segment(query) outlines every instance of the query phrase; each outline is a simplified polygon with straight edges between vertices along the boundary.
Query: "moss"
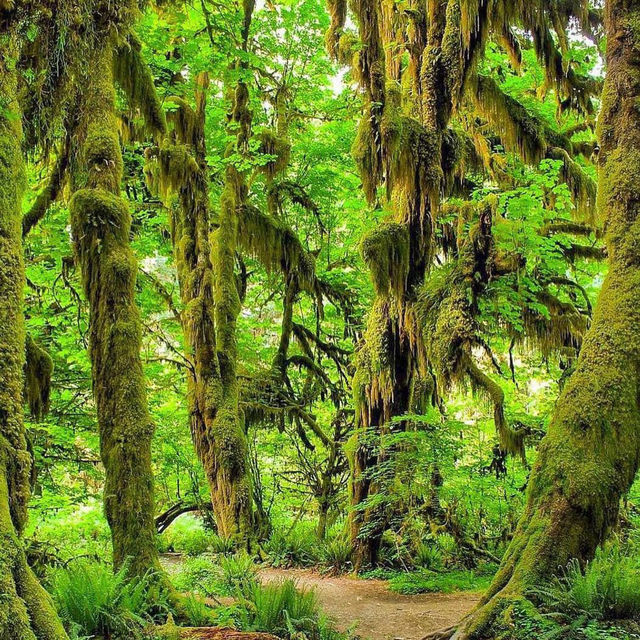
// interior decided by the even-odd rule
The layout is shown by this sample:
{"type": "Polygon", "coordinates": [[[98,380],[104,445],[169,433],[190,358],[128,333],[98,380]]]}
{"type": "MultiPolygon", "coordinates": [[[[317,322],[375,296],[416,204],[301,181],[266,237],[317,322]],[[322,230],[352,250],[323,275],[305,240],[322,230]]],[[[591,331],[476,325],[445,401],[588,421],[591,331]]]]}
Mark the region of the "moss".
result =
{"type": "Polygon", "coordinates": [[[291,146],[287,139],[278,136],[274,131],[266,130],[257,135],[259,143],[258,153],[267,157],[267,161],[260,165],[260,170],[268,176],[272,178],[276,175],[283,172],[289,165],[291,146]]]}
{"type": "Polygon", "coordinates": [[[21,146],[22,138],[22,116],[16,95],[17,77],[15,69],[5,67],[4,61],[16,58],[18,41],[8,28],[0,45],[0,72],[3,78],[0,88],[0,101],[4,106],[0,113],[0,590],[2,601],[0,609],[0,638],[18,640],[68,640],[49,597],[37,581],[27,564],[20,537],[27,520],[27,504],[30,494],[31,457],[28,453],[23,418],[23,369],[25,362],[25,337],[23,311],[24,266],[22,256],[21,200],[25,185],[25,177],[21,146]]]}
{"type": "Polygon", "coordinates": [[[339,50],[342,31],[345,25],[347,14],[347,0],[328,0],[328,6],[330,17],[330,26],[326,35],[326,43],[328,52],[336,59],[340,60],[339,50]]]}
{"type": "Polygon", "coordinates": [[[36,421],[41,419],[48,413],[51,385],[51,379],[53,371],[53,361],[50,355],[41,347],[37,344],[31,336],[27,334],[26,341],[25,377],[24,395],[30,410],[31,415],[36,421]]]}
{"type": "Polygon", "coordinates": [[[155,135],[165,134],[166,128],[166,121],[164,111],[156,93],[153,78],[149,68],[142,56],[140,41],[135,35],[131,34],[117,49],[114,58],[114,77],[123,90],[132,109],[136,109],[142,116],[148,131],[155,135]]]}
{"type": "Polygon", "coordinates": [[[637,295],[640,285],[640,224],[637,215],[637,204],[640,194],[637,177],[640,172],[640,113],[632,106],[640,93],[638,62],[638,31],[626,21],[634,14],[624,0],[612,0],[607,12],[608,70],[599,125],[601,169],[599,191],[600,214],[606,226],[609,269],[596,306],[592,324],[584,340],[576,368],[561,394],[530,478],[525,511],[492,585],[478,609],[458,633],[459,638],[484,638],[496,627],[495,621],[505,598],[522,596],[528,588],[539,586],[572,558],[587,562],[617,520],[620,498],[631,486],[640,462],[640,442],[636,426],[640,420],[637,398],[640,343],[640,312],[637,295]]]}
{"type": "MultiPolygon", "coordinates": [[[[172,213],[171,234],[184,310],[182,314],[183,331],[195,364],[187,377],[190,425],[196,451],[207,476],[216,523],[221,534],[246,544],[251,536],[251,480],[248,465],[248,450],[240,408],[236,364],[237,355],[236,322],[241,307],[235,274],[235,265],[238,240],[239,213],[244,210],[246,188],[242,174],[231,164],[227,165],[216,230],[210,234],[209,189],[204,134],[207,76],[199,76],[195,110],[183,99],[171,99],[177,108],[171,111],[169,119],[170,131],[158,150],[147,158],[147,181],[161,193],[172,213]],[[177,194],[177,203],[171,200],[177,194]]],[[[303,263],[297,248],[292,246],[286,230],[279,228],[277,232],[265,220],[257,219],[256,223],[265,233],[257,239],[252,231],[243,233],[259,253],[266,247],[260,242],[277,237],[283,242],[268,257],[267,264],[274,267],[278,254],[293,269],[303,263]]],[[[237,139],[227,152],[246,153],[251,123],[247,89],[241,82],[235,92],[231,114],[237,139]]],[[[263,151],[274,156],[283,149],[274,144],[263,151]]],[[[266,171],[278,171],[282,157],[270,163],[266,171]]]]}
{"type": "Polygon", "coordinates": [[[405,293],[409,268],[409,234],[407,226],[396,223],[389,222],[379,226],[363,238],[361,246],[361,251],[365,262],[369,268],[376,291],[379,296],[388,296],[393,294],[397,300],[402,300],[405,293]]]}
{"type": "Polygon", "coordinates": [[[155,542],[153,479],[151,464],[151,441],[154,429],[147,407],[146,386],[140,356],[142,333],[139,312],[135,304],[136,259],[129,245],[131,217],[126,203],[120,196],[122,160],[117,132],[113,70],[113,43],[108,38],[93,52],[92,67],[84,94],[83,116],[87,127],[77,135],[84,142],[82,157],[86,165],[77,168],[73,181],[75,191],[69,205],[75,253],[82,272],[83,287],[89,303],[89,351],[92,367],[93,390],[97,408],[101,456],[105,469],[104,508],[112,533],[114,566],[118,568],[126,562],[132,574],[143,575],[150,570],[160,571],[155,542]]]}
{"type": "Polygon", "coordinates": [[[282,222],[266,214],[251,206],[244,206],[239,209],[238,224],[238,243],[262,262],[268,272],[279,271],[288,277],[295,277],[301,289],[311,292],[315,291],[316,284],[315,263],[314,257],[305,250],[297,236],[292,229],[282,222]]]}

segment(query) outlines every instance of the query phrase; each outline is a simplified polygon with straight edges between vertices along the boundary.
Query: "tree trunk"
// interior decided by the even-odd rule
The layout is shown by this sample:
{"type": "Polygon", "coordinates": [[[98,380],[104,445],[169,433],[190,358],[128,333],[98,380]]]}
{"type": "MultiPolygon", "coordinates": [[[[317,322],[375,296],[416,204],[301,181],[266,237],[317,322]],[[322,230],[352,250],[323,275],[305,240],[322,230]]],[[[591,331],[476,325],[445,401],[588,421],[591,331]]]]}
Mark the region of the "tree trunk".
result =
{"type": "Polygon", "coordinates": [[[526,605],[525,590],[538,586],[574,558],[583,562],[590,559],[617,519],[620,499],[633,483],[640,456],[640,180],[640,112],[637,108],[640,96],[640,4],[637,0],[607,0],[605,12],[607,39],[607,74],[599,120],[600,156],[599,211],[605,223],[609,268],[596,308],[593,323],[583,345],[577,367],[561,396],[529,481],[526,508],[501,567],[479,607],[453,636],[458,639],[488,639],[507,626],[513,606],[526,605]]]}
{"type": "Polygon", "coordinates": [[[21,204],[25,181],[21,144],[22,137],[21,116],[16,93],[17,71],[5,67],[4,60],[15,60],[16,49],[12,34],[5,33],[0,52],[0,104],[0,218],[0,603],[0,640],[66,640],[67,636],[58,618],[51,600],[29,568],[19,536],[26,523],[30,485],[31,457],[28,452],[23,419],[23,370],[25,354],[25,335],[23,311],[23,289],[25,279],[21,238],[21,204]]]}
{"type": "Polygon", "coordinates": [[[155,538],[153,480],[151,464],[151,443],[154,427],[148,411],[145,380],[140,356],[142,331],[139,311],[135,302],[137,263],[129,243],[131,218],[126,202],[119,196],[123,165],[116,118],[113,70],[113,43],[108,39],[95,47],[84,89],[82,117],[86,123],[79,133],[80,166],[75,168],[73,179],[75,192],[70,203],[70,210],[74,247],[90,309],[90,356],[100,438],[101,457],[105,468],[104,508],[112,536],[114,565],[116,569],[128,562],[131,575],[144,575],[149,569],[159,570],[155,538]]]}

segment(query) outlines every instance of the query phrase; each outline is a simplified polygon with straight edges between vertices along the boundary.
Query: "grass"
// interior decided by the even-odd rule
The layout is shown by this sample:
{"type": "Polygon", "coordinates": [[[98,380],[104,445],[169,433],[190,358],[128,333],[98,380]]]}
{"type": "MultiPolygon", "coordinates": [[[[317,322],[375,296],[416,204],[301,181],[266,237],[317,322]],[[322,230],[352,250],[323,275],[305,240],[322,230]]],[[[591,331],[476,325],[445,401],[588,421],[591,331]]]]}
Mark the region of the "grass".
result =
{"type": "Polygon", "coordinates": [[[406,595],[413,595],[423,593],[451,593],[461,591],[481,591],[489,587],[496,565],[484,565],[474,570],[452,570],[444,572],[438,572],[426,569],[421,569],[409,572],[384,569],[377,569],[364,573],[360,576],[365,579],[376,579],[387,580],[391,591],[406,595]]]}

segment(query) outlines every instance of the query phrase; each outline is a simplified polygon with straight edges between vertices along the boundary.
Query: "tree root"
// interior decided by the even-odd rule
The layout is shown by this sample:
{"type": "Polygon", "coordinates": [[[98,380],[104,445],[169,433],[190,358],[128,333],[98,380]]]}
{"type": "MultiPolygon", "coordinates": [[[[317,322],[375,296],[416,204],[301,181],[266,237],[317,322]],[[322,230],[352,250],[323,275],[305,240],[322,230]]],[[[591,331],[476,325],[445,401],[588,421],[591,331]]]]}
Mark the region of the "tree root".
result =
{"type": "Polygon", "coordinates": [[[442,628],[432,632],[426,635],[422,640],[450,640],[456,632],[458,625],[442,628]]]}

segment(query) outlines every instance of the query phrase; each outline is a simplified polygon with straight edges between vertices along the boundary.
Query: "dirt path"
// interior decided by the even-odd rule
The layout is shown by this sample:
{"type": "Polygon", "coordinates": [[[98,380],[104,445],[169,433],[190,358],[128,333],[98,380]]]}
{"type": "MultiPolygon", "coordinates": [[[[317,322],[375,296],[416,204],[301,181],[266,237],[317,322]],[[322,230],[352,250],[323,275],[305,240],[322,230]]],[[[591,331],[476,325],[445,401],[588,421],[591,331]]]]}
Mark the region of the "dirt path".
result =
{"type": "MultiPolygon", "coordinates": [[[[364,640],[419,640],[432,631],[455,624],[465,616],[479,600],[479,594],[467,592],[448,594],[426,594],[407,596],[390,591],[386,582],[381,580],[361,580],[346,576],[331,577],[321,575],[310,570],[262,568],[259,573],[263,582],[275,582],[287,579],[295,579],[299,587],[316,589],[322,609],[333,619],[340,630],[345,631],[357,623],[356,631],[364,640]]],[[[162,557],[162,564],[169,573],[177,572],[184,561],[179,554],[167,554],[162,557]]]]}
{"type": "Polygon", "coordinates": [[[380,580],[360,580],[349,577],[326,577],[310,571],[296,569],[286,570],[268,568],[259,571],[264,582],[276,581],[288,578],[296,579],[300,587],[315,588],[324,611],[335,620],[339,629],[344,631],[357,621],[357,633],[363,638],[374,640],[419,640],[430,632],[456,623],[468,613],[479,600],[479,594],[466,592],[450,594],[426,594],[407,596],[391,592],[385,582],[380,580]]]}

